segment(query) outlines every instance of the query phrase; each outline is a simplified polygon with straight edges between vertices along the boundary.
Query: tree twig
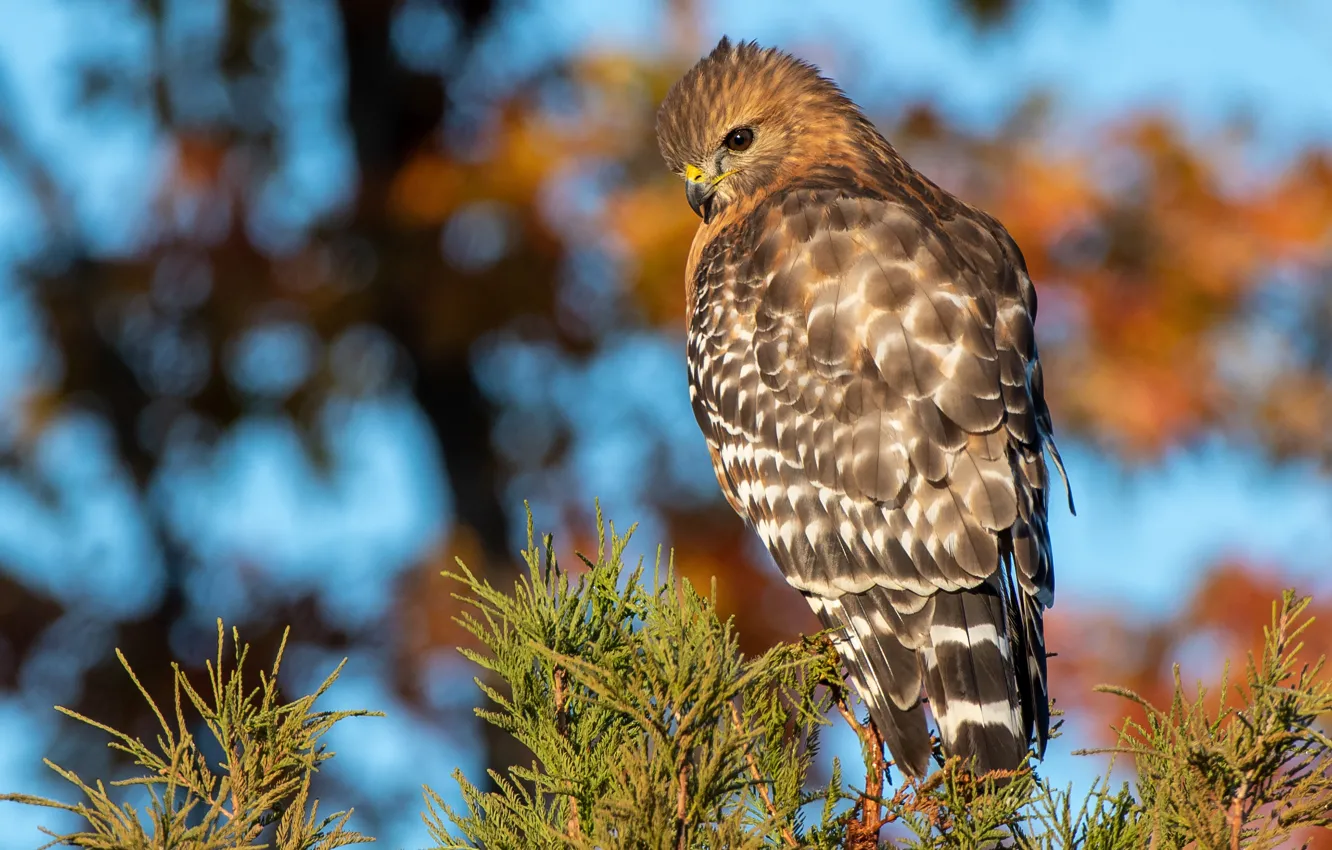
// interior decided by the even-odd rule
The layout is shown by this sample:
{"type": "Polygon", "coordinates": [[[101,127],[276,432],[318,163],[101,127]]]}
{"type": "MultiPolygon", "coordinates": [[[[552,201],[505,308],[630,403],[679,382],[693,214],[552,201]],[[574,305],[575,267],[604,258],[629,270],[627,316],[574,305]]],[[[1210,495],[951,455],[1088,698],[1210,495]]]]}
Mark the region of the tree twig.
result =
{"type": "Polygon", "coordinates": [[[837,708],[857,735],[868,754],[868,761],[864,791],[858,804],[859,818],[848,823],[846,847],[850,850],[877,850],[879,833],[885,822],[881,804],[884,774],[887,766],[883,753],[883,740],[873,721],[863,725],[856,720],[845,699],[845,690],[838,692],[836,702],[837,708]]]}
{"type": "Polygon", "coordinates": [[[1246,774],[1233,798],[1227,816],[1227,820],[1231,828],[1230,843],[1231,850],[1240,850],[1240,842],[1242,830],[1245,820],[1245,804],[1248,794],[1249,778],[1246,774]]]}
{"type": "MultiPolygon", "coordinates": [[[[553,691],[556,713],[556,724],[558,733],[566,740],[568,739],[568,714],[567,710],[568,688],[568,675],[566,670],[556,665],[554,672],[554,682],[553,691]]],[[[581,830],[577,797],[570,794],[570,813],[566,828],[567,835],[572,838],[581,838],[581,830]]]]}
{"type": "MultiPolygon", "coordinates": [[[[766,782],[763,777],[752,751],[746,751],[746,757],[750,772],[755,780],[760,795],[770,815],[776,820],[778,815],[766,782]]],[[[783,827],[781,831],[782,836],[789,846],[796,847],[801,845],[788,827],[783,827]]],[[[735,703],[731,702],[730,707],[733,721],[737,730],[742,729],[742,723],[738,708],[735,703]]]]}
{"type": "Polygon", "coordinates": [[[836,706],[839,712],[846,721],[851,727],[863,745],[866,739],[866,732],[864,726],[857,721],[853,713],[846,704],[844,693],[839,693],[836,702],[836,706]]]}
{"type": "Polygon", "coordinates": [[[687,850],[687,838],[686,821],[688,802],[687,784],[689,769],[689,765],[687,762],[681,766],[678,779],[679,785],[677,799],[677,850],[687,850]]]}

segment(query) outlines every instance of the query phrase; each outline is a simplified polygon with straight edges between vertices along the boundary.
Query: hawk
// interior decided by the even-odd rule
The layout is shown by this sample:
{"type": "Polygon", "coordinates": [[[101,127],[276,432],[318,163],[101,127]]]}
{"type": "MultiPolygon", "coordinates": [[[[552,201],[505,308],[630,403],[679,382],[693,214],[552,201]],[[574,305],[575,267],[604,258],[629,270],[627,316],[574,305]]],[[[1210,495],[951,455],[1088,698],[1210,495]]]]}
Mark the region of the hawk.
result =
{"type": "Polygon", "coordinates": [[[701,218],[686,267],[687,351],[690,399],[724,495],[761,538],[789,584],[803,594],[826,628],[839,630],[838,652],[900,770],[924,776],[932,750],[921,691],[927,696],[946,754],[964,757],[978,773],[1023,764],[1031,742],[1041,756],[1050,729],[1042,611],[1052,604],[1054,584],[1047,518],[1049,490],[1045,451],[1064,475],[1054,442],[1033,329],[1037,297],[1018,246],[997,220],[950,195],[908,165],[849,98],[813,66],[786,53],[724,39],[671,88],[657,114],[658,145],[669,168],[684,179],[687,202],[701,218]]]}

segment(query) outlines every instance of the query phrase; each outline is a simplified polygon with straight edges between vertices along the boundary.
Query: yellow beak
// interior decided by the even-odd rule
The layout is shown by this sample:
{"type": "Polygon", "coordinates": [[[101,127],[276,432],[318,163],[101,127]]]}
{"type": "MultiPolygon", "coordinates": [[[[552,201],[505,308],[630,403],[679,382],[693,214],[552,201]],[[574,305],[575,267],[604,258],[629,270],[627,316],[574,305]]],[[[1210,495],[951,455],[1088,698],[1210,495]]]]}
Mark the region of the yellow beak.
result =
{"type": "Polygon", "coordinates": [[[691,208],[706,224],[709,220],[711,211],[711,199],[716,190],[716,186],[720,179],[710,180],[700,168],[692,164],[687,164],[685,168],[686,183],[685,188],[687,200],[691,208]]]}

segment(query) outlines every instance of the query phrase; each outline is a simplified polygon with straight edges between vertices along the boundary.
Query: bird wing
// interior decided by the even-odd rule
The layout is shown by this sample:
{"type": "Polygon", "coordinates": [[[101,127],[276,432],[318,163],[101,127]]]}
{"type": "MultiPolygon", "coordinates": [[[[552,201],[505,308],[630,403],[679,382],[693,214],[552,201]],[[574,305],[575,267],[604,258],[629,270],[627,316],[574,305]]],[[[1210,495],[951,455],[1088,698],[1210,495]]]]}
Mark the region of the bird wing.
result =
{"type": "Polygon", "coordinates": [[[1022,589],[1049,604],[1054,593],[1044,512],[1048,483],[1042,451],[1050,436],[1033,333],[1035,295],[1025,271],[982,219],[932,220],[901,202],[795,189],[704,247],[697,267],[689,341],[693,408],[720,464],[719,479],[784,565],[803,567],[787,577],[800,589],[829,596],[881,586],[922,594],[977,586],[998,570],[1000,532],[1010,532],[1022,589]],[[848,557],[811,563],[812,550],[845,549],[848,557]]]}
{"type": "MultiPolygon", "coordinates": [[[[764,540],[789,582],[809,596],[819,615],[867,641],[876,631],[891,636],[869,652],[884,675],[869,674],[903,711],[918,699],[921,677],[902,672],[901,651],[927,650],[956,623],[935,608],[946,595],[987,585],[996,593],[994,651],[1012,655],[1003,635],[1012,625],[1030,663],[1017,673],[1029,729],[1033,712],[1044,729],[1044,649],[1040,639],[1040,609],[1053,601],[1053,580],[1046,517],[1048,483],[1043,450],[1052,443],[1033,331],[1036,296],[1016,247],[996,222],[966,207],[946,219],[918,204],[829,190],[788,190],[702,247],[693,280],[689,344],[692,401],[697,418],[712,447],[723,489],[764,540]],[[1020,594],[998,570],[1011,562],[1020,594]]],[[[947,600],[966,631],[962,600],[947,600]]]]}

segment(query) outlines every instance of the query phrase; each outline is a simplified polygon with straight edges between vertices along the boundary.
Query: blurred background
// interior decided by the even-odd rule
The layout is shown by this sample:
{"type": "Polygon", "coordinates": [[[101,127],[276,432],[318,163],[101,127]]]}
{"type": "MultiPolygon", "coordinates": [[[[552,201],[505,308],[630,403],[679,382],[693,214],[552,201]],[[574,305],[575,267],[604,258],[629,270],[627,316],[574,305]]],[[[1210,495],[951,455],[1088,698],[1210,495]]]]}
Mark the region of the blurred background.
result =
{"type": "MultiPolygon", "coordinates": [[[[142,703],[112,655],[120,646],[154,694],[167,694],[170,657],[196,664],[211,654],[218,616],[269,657],[285,624],[293,626],[287,688],[312,688],[343,655],[351,661],[328,706],[385,709],[388,719],[353,721],[336,735],[322,793],[390,847],[422,847],[420,784],[458,800],[450,771],[511,763],[515,749],[471,717],[480,696],[457,647],[450,586],[437,574],[457,557],[501,584],[513,580],[527,501],[564,556],[591,542],[594,496],[621,529],[637,521],[636,553],[669,546],[694,582],[711,578],[752,651],[817,625],[721,498],[686,400],[681,269],[696,221],[655,151],[653,112],[670,83],[724,33],[794,50],[834,76],[912,162],[950,190],[999,216],[1022,246],[1041,294],[1039,331],[1050,399],[1080,514],[1052,508],[1059,589],[1049,625],[1054,690],[1071,723],[1045,766],[1053,779],[1084,783],[1104,765],[1069,751],[1107,742],[1124,705],[1089,688],[1109,680],[1161,697],[1177,659],[1187,680],[1217,678],[1221,660],[1254,645],[1283,585],[1319,594],[1323,646],[1332,643],[1332,3],[1315,0],[1217,0],[1209,4],[1124,0],[907,0],[848,3],[556,0],[0,0],[0,790],[70,796],[42,756],[94,777],[120,774],[101,738],[50,710],[65,704],[135,734],[153,734],[142,703]]],[[[37,846],[37,824],[69,825],[49,814],[0,803],[0,849],[37,846]]]]}

